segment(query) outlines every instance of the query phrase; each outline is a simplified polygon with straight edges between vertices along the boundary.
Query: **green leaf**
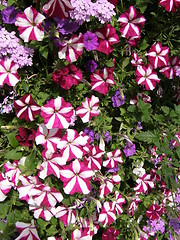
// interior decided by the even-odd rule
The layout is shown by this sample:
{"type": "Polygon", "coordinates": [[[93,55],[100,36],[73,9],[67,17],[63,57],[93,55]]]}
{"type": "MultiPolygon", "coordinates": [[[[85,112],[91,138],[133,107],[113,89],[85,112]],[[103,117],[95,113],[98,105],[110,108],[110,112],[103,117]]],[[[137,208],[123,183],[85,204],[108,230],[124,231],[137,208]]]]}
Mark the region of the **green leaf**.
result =
{"type": "Polygon", "coordinates": [[[130,58],[128,57],[126,58],[125,59],[122,64],[123,69],[124,68],[129,64],[130,58]]]}
{"type": "Polygon", "coordinates": [[[26,81],[22,81],[22,85],[24,90],[28,93],[29,91],[29,85],[26,81]]]}
{"type": "Polygon", "coordinates": [[[54,226],[52,226],[48,229],[46,229],[46,232],[50,235],[48,236],[52,236],[55,235],[58,231],[57,232],[56,226],[52,225],[54,226]]]}
{"type": "Polygon", "coordinates": [[[15,0],[8,0],[7,5],[8,6],[10,6],[14,4],[15,0]]]}
{"type": "Polygon", "coordinates": [[[106,66],[112,68],[110,67],[114,67],[114,64],[112,59],[111,59],[105,62],[105,64],[106,66]]]}
{"type": "Polygon", "coordinates": [[[136,110],[136,106],[134,105],[130,105],[127,109],[128,112],[134,112],[136,110]]]}
{"type": "Polygon", "coordinates": [[[18,152],[14,149],[10,151],[5,154],[4,158],[11,160],[19,160],[22,156],[22,152],[18,152]]]}
{"type": "Polygon", "coordinates": [[[145,131],[147,132],[143,132],[136,134],[135,138],[139,140],[140,141],[147,142],[148,144],[153,143],[154,143],[156,146],[158,142],[159,144],[159,135],[155,134],[154,133],[150,131],[145,131]]]}
{"type": "Polygon", "coordinates": [[[139,47],[141,49],[139,50],[144,50],[148,48],[149,44],[147,43],[145,39],[140,43],[139,47]]]}
{"type": "Polygon", "coordinates": [[[165,115],[166,117],[168,115],[170,110],[169,107],[165,106],[162,106],[161,108],[163,112],[165,115]]]}
{"type": "Polygon", "coordinates": [[[10,145],[14,147],[15,149],[18,145],[19,147],[19,142],[17,140],[15,136],[17,135],[15,134],[17,133],[13,132],[9,134],[8,133],[7,137],[10,145]]]}

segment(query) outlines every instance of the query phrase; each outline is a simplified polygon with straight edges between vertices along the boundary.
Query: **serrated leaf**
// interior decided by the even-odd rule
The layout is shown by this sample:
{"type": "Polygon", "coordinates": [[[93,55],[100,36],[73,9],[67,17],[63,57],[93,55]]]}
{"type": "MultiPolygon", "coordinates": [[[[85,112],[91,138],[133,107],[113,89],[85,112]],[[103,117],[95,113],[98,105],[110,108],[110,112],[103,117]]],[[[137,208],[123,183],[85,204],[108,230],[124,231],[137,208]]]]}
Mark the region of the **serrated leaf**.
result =
{"type": "Polygon", "coordinates": [[[147,142],[148,144],[153,143],[156,145],[157,142],[159,142],[159,136],[150,131],[145,131],[147,132],[143,132],[136,134],[135,138],[139,140],[140,141],[147,142]]]}
{"type": "Polygon", "coordinates": [[[165,106],[162,106],[161,108],[163,112],[166,116],[168,115],[170,110],[169,107],[165,106]]]}

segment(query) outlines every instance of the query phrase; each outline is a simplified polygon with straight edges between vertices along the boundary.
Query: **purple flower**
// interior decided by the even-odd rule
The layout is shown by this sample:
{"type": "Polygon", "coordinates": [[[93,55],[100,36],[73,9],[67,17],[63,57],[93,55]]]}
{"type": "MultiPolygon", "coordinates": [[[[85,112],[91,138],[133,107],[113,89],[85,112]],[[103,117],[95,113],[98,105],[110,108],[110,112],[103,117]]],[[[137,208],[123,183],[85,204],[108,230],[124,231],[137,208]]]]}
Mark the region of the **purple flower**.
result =
{"type": "Polygon", "coordinates": [[[104,137],[104,141],[108,144],[111,139],[111,137],[108,131],[105,130],[104,134],[103,132],[104,137]]]}
{"type": "Polygon", "coordinates": [[[137,129],[138,130],[144,129],[143,128],[141,124],[141,122],[138,122],[137,129]]]}
{"type": "Polygon", "coordinates": [[[16,15],[17,15],[19,11],[17,10],[15,10],[14,6],[10,6],[8,7],[5,9],[4,9],[1,11],[3,23],[10,24],[14,24],[16,20],[16,15]]]}
{"type": "Polygon", "coordinates": [[[91,142],[94,142],[94,135],[95,135],[93,130],[89,128],[84,128],[84,133],[87,135],[91,138],[91,142]]]}
{"type": "Polygon", "coordinates": [[[96,50],[96,48],[97,48],[99,44],[98,43],[98,39],[96,34],[89,31],[87,31],[84,35],[84,46],[87,51],[96,50]]]}
{"type": "Polygon", "coordinates": [[[54,18],[54,19],[57,23],[58,32],[63,35],[65,35],[72,34],[72,33],[77,31],[79,27],[79,24],[77,22],[70,19],[62,19],[62,20],[58,18],[54,18]]]}
{"type": "Polygon", "coordinates": [[[118,90],[117,90],[114,96],[112,96],[112,99],[111,97],[113,104],[112,103],[113,107],[119,107],[123,105],[124,105],[125,101],[125,97],[123,93],[118,90]]]}
{"type": "Polygon", "coordinates": [[[172,227],[174,231],[177,235],[180,235],[180,229],[179,222],[178,218],[173,218],[171,219],[170,219],[169,223],[169,227],[172,227]]]}
{"type": "Polygon", "coordinates": [[[118,171],[119,169],[119,167],[113,167],[115,168],[111,168],[106,171],[108,173],[114,173],[118,171]]]}
{"type": "Polygon", "coordinates": [[[95,61],[93,60],[88,60],[85,64],[86,71],[92,73],[94,72],[97,67],[97,65],[95,61]]]}
{"type": "Polygon", "coordinates": [[[126,145],[124,149],[125,150],[123,150],[126,156],[127,157],[131,156],[135,154],[135,144],[134,144],[129,140],[126,141],[126,145]]]}

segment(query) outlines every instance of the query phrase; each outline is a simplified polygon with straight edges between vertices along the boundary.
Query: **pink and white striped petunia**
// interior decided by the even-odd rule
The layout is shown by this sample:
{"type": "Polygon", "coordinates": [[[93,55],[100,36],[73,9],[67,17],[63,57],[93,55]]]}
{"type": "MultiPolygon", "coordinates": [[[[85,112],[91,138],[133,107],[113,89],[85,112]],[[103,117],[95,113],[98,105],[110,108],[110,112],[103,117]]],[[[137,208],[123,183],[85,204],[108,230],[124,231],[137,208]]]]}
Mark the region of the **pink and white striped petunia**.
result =
{"type": "Polygon", "coordinates": [[[44,206],[48,208],[50,207],[54,207],[55,206],[57,202],[61,202],[63,199],[63,197],[61,193],[57,191],[54,187],[52,188],[43,184],[38,185],[40,186],[36,186],[30,190],[28,194],[29,194],[30,197],[28,201],[28,204],[36,205],[37,206],[44,206]]]}
{"type": "Polygon", "coordinates": [[[146,90],[153,90],[155,88],[156,84],[156,81],[158,84],[160,80],[157,75],[157,74],[153,69],[151,65],[139,65],[136,70],[136,81],[138,85],[145,85],[146,90]]]}
{"type": "Polygon", "coordinates": [[[24,239],[31,240],[29,239],[34,240],[40,240],[36,227],[34,223],[34,220],[31,220],[31,223],[17,222],[15,224],[16,228],[20,233],[20,235],[14,240],[26,240],[24,239]]]}
{"type": "Polygon", "coordinates": [[[90,99],[86,97],[85,102],[83,102],[81,103],[81,107],[78,107],[76,110],[76,114],[82,119],[83,123],[85,123],[90,122],[91,118],[91,117],[95,117],[99,115],[100,111],[98,108],[99,98],[94,96],[93,94],[90,99]]]}
{"type": "Polygon", "coordinates": [[[163,212],[163,207],[156,204],[152,204],[146,212],[146,215],[150,220],[155,221],[153,220],[158,220],[160,216],[163,212]]]}
{"type": "Polygon", "coordinates": [[[15,63],[7,57],[4,57],[4,58],[0,60],[0,86],[4,86],[2,85],[6,84],[10,86],[14,86],[20,81],[17,70],[19,67],[19,65],[15,63]]]}
{"type": "Polygon", "coordinates": [[[103,161],[103,166],[107,168],[112,168],[116,167],[118,163],[122,164],[123,160],[122,162],[122,152],[119,150],[117,149],[112,152],[108,152],[107,154],[107,158],[103,161]]]}
{"type": "Polygon", "coordinates": [[[130,6],[130,8],[118,18],[118,22],[120,22],[120,31],[123,37],[127,38],[135,36],[139,36],[144,25],[146,20],[143,16],[143,15],[138,12],[133,6],[130,6]]]}
{"type": "Polygon", "coordinates": [[[104,202],[103,206],[101,210],[101,212],[99,216],[98,221],[103,224],[103,228],[104,227],[111,224],[112,223],[116,220],[115,211],[115,210],[113,202],[104,202]]]}
{"type": "Polygon", "coordinates": [[[67,129],[67,131],[66,133],[59,142],[57,146],[57,148],[61,150],[62,157],[67,161],[69,161],[73,159],[74,158],[82,158],[85,153],[86,153],[84,149],[83,148],[88,142],[89,137],[88,139],[86,136],[79,135],[77,131],[72,129],[67,129]]]}
{"type": "Polygon", "coordinates": [[[131,200],[131,202],[129,206],[129,215],[130,213],[133,217],[135,211],[136,211],[138,207],[138,203],[142,202],[141,201],[141,200],[138,195],[139,194],[137,194],[133,196],[131,200]]]}
{"type": "Polygon", "coordinates": [[[116,200],[114,201],[113,202],[115,209],[118,215],[122,214],[123,212],[123,210],[122,205],[126,203],[125,198],[123,198],[121,194],[117,191],[116,190],[115,195],[116,200]]]}
{"type": "Polygon", "coordinates": [[[142,65],[143,63],[142,57],[141,59],[135,51],[132,55],[131,65],[132,63],[132,65],[137,67],[138,65],[142,65]]]}
{"type": "Polygon", "coordinates": [[[56,209],[56,213],[55,217],[60,219],[66,227],[67,226],[68,226],[75,223],[76,221],[75,212],[76,211],[70,208],[65,207],[67,206],[61,205],[63,206],[58,206],[56,209]]]}
{"type": "Polygon", "coordinates": [[[38,177],[26,176],[28,177],[20,177],[19,179],[21,182],[22,186],[17,186],[17,189],[19,193],[19,199],[21,200],[25,200],[28,204],[29,197],[30,199],[29,193],[31,189],[36,187],[40,185],[41,184],[38,179],[38,177]]]}
{"type": "Polygon", "coordinates": [[[97,70],[96,72],[91,74],[90,77],[91,82],[92,90],[94,90],[105,95],[106,95],[110,88],[110,86],[115,84],[113,74],[113,68],[106,68],[106,67],[101,70],[97,70]]]}
{"type": "Polygon", "coordinates": [[[91,146],[89,150],[88,156],[83,159],[83,161],[86,166],[94,171],[102,170],[101,169],[102,161],[102,157],[104,153],[104,151],[103,151],[97,146],[91,146]]]}
{"type": "Polygon", "coordinates": [[[119,43],[119,37],[116,32],[116,30],[115,28],[110,25],[112,24],[108,24],[100,28],[96,30],[98,31],[95,31],[95,35],[96,34],[98,38],[98,42],[99,44],[97,48],[96,47],[96,51],[98,51],[106,54],[109,55],[114,49],[113,45],[119,43]]]}
{"type": "Polygon", "coordinates": [[[69,11],[73,9],[73,8],[70,1],[68,0],[49,0],[43,7],[43,12],[48,16],[46,17],[56,18],[54,17],[59,17],[60,19],[64,19],[69,17],[69,11]]]}
{"type": "Polygon", "coordinates": [[[44,179],[48,176],[50,175],[54,175],[55,177],[60,178],[60,169],[59,165],[65,165],[66,163],[66,161],[62,158],[60,154],[56,153],[52,153],[52,152],[48,150],[49,151],[42,152],[43,160],[44,162],[40,165],[40,169],[38,173],[39,178],[44,179]]]}
{"type": "Polygon", "coordinates": [[[24,94],[19,100],[15,100],[14,103],[15,110],[17,117],[21,119],[25,119],[27,121],[34,121],[35,116],[39,114],[40,110],[40,106],[38,105],[37,104],[31,96],[30,94],[24,94]]]}
{"type": "Polygon", "coordinates": [[[169,79],[173,79],[176,75],[176,72],[178,68],[180,65],[180,61],[177,56],[174,56],[170,57],[169,61],[167,65],[168,66],[166,66],[161,69],[160,68],[160,72],[164,75],[169,79]]]}
{"type": "Polygon", "coordinates": [[[23,42],[28,42],[31,40],[42,41],[42,40],[44,37],[44,32],[41,26],[43,21],[45,20],[45,16],[37,12],[37,10],[31,6],[27,8],[26,8],[22,14],[17,14],[16,19],[15,25],[18,26],[19,36],[25,41],[23,42]]]}
{"type": "Polygon", "coordinates": [[[60,170],[60,178],[63,182],[63,188],[65,193],[67,194],[71,194],[71,195],[77,192],[81,193],[86,194],[90,193],[90,181],[92,177],[94,174],[94,172],[77,159],[76,159],[67,166],[60,170]]]}
{"type": "Polygon", "coordinates": [[[3,173],[0,173],[0,202],[4,201],[7,197],[6,195],[11,189],[13,185],[13,183],[9,181],[7,177],[5,177],[3,173]]]}
{"type": "Polygon", "coordinates": [[[119,184],[121,180],[121,178],[118,174],[114,173],[113,175],[108,177],[103,180],[99,188],[99,196],[100,198],[104,198],[107,194],[112,193],[114,185],[117,184],[119,184]]]}
{"type": "Polygon", "coordinates": [[[144,102],[146,103],[150,103],[151,101],[151,97],[145,94],[139,93],[137,95],[130,100],[130,104],[135,105],[138,107],[139,98],[141,97],[144,102]]]}
{"type": "Polygon", "coordinates": [[[84,43],[83,42],[83,34],[81,33],[78,35],[80,36],[74,35],[68,40],[64,40],[61,44],[58,54],[59,58],[61,59],[65,59],[69,62],[75,62],[83,52],[84,43]]]}
{"type": "Polygon", "coordinates": [[[59,142],[61,138],[61,134],[62,130],[57,128],[47,129],[43,122],[42,124],[40,124],[37,130],[36,134],[35,141],[37,145],[41,144],[44,148],[52,152],[53,154],[56,151],[58,142],[59,142]]]}
{"type": "Polygon", "coordinates": [[[56,212],[56,208],[54,207],[48,207],[41,205],[43,206],[39,206],[32,202],[33,203],[29,205],[29,209],[30,211],[33,210],[34,212],[33,216],[37,219],[39,218],[43,218],[44,220],[49,221],[54,215],[55,217],[56,212]]]}
{"type": "Polygon", "coordinates": [[[173,12],[180,7],[180,1],[178,0],[162,0],[159,2],[159,6],[160,5],[165,8],[166,11],[171,12],[172,11],[173,12]]]}
{"type": "Polygon", "coordinates": [[[144,174],[144,175],[136,180],[137,185],[134,188],[134,192],[135,190],[136,194],[143,193],[147,193],[148,190],[154,188],[154,186],[155,186],[150,174],[144,174]]]}
{"type": "Polygon", "coordinates": [[[56,128],[58,128],[63,129],[63,128],[67,129],[69,126],[71,122],[71,117],[73,114],[73,109],[72,105],[68,102],[66,102],[63,98],[58,96],[56,99],[51,99],[48,103],[41,107],[41,115],[44,119],[45,126],[49,129],[56,128]]]}
{"type": "Polygon", "coordinates": [[[169,55],[169,48],[165,46],[163,47],[160,42],[156,42],[158,43],[153,44],[150,49],[148,53],[145,55],[148,56],[148,59],[151,65],[154,69],[166,66],[168,64],[169,58],[168,53],[169,55]]]}

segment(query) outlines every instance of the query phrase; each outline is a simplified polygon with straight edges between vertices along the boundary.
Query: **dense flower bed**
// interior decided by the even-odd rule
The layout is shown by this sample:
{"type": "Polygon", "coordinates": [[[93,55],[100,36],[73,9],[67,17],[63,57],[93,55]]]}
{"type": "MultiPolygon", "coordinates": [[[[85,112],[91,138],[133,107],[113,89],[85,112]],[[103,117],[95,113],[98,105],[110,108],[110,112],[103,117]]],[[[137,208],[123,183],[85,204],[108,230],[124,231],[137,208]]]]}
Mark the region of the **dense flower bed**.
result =
{"type": "Polygon", "coordinates": [[[180,233],[180,88],[179,32],[180,0],[93,0],[32,0],[28,1],[16,0],[1,0],[0,11],[0,160],[0,239],[44,240],[123,239],[175,239],[180,233]]]}

